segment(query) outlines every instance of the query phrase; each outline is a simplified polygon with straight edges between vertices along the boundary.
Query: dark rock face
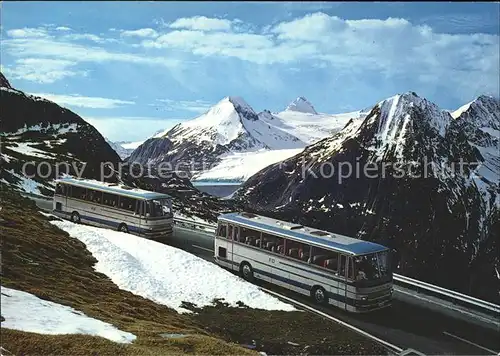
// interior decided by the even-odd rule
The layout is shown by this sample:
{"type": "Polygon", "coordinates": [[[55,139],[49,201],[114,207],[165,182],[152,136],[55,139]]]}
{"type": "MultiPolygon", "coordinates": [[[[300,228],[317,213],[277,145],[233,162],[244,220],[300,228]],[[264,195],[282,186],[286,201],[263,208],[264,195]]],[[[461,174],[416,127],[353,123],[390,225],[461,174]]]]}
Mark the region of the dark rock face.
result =
{"type": "Polygon", "coordinates": [[[499,302],[499,297],[499,228],[499,142],[494,130],[499,130],[499,100],[480,96],[457,120],[414,93],[407,93],[384,101],[375,106],[364,119],[351,120],[341,132],[308,147],[299,155],[265,168],[249,179],[235,195],[249,210],[384,244],[394,248],[396,272],[499,302]]]}
{"type": "Polygon", "coordinates": [[[74,175],[85,165],[83,172],[83,177],[100,179],[100,162],[111,162],[115,164],[122,161],[112,149],[98,131],[75,113],[48,100],[26,94],[1,84],[0,93],[0,119],[2,123],[1,159],[2,163],[0,178],[18,188],[25,191],[33,189],[36,193],[50,194],[53,189],[52,181],[56,176],[56,165],[60,166],[59,173],[68,173],[74,175]],[[30,180],[26,180],[24,173],[35,176],[30,180]],[[25,173],[22,166],[27,162],[34,162],[25,166],[25,173]],[[70,164],[68,169],[65,164],[70,164]]]}
{"type": "Polygon", "coordinates": [[[3,73],[0,72],[0,87],[9,88],[7,89],[12,89],[12,88],[9,82],[3,74],[3,73]]]}

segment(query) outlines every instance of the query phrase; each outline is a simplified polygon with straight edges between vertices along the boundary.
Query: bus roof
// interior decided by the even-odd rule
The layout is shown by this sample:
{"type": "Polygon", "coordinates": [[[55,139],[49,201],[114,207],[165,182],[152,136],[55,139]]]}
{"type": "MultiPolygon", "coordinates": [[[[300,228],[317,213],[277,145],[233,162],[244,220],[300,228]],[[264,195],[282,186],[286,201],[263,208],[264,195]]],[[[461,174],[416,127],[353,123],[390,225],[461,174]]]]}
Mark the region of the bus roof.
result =
{"type": "Polygon", "coordinates": [[[296,224],[250,213],[240,212],[235,212],[219,215],[218,220],[233,223],[284,237],[289,237],[302,242],[321,247],[338,250],[353,255],[361,255],[388,250],[388,248],[382,245],[349,237],[296,224]]]}
{"type": "Polygon", "coordinates": [[[94,180],[78,178],[69,177],[65,177],[57,180],[56,179],[56,183],[63,183],[81,187],[95,189],[101,191],[145,200],[156,199],[171,198],[169,195],[130,187],[114,183],[110,183],[94,180]]]}

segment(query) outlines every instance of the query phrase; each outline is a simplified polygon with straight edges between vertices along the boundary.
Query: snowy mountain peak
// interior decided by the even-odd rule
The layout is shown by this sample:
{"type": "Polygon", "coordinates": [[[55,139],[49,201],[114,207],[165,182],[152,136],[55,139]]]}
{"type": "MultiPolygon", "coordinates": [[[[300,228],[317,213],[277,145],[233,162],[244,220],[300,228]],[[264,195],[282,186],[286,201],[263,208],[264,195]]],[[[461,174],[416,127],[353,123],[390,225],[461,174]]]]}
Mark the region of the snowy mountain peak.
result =
{"type": "Polygon", "coordinates": [[[500,131],[500,99],[485,95],[481,95],[475,100],[461,107],[451,114],[455,119],[460,120],[473,121],[477,127],[489,127],[500,131]]]}
{"type": "MultiPolygon", "coordinates": [[[[418,109],[418,113],[417,117],[428,122],[428,124],[436,130],[441,136],[445,135],[446,129],[449,125],[452,119],[451,115],[449,113],[442,110],[435,104],[424,98],[420,97],[414,92],[408,92],[396,95],[381,102],[378,105],[381,111],[381,118],[379,130],[384,131],[389,130],[389,127],[391,127],[402,122],[408,122],[411,113],[418,109]]],[[[402,126],[406,128],[406,124],[402,126]]]]}
{"type": "Polygon", "coordinates": [[[318,114],[311,103],[305,98],[303,97],[298,97],[293,101],[286,107],[285,111],[293,111],[305,113],[313,114],[317,115],[318,114]]]}
{"type": "Polygon", "coordinates": [[[242,98],[237,96],[228,96],[220,101],[208,111],[205,115],[212,116],[232,116],[229,114],[236,112],[236,118],[252,120],[253,121],[258,120],[258,116],[251,106],[242,98]]]}

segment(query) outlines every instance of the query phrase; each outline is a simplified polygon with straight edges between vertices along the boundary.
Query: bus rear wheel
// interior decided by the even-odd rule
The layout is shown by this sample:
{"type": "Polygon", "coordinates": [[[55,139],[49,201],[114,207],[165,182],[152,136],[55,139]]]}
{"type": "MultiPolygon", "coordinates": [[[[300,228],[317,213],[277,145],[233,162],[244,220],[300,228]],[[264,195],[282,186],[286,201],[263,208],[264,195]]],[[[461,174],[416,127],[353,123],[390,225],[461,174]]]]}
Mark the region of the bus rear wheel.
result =
{"type": "Polygon", "coordinates": [[[250,282],[253,281],[254,277],[253,269],[252,269],[251,265],[247,262],[243,262],[240,267],[240,272],[243,278],[248,281],[250,282]]]}
{"type": "Polygon", "coordinates": [[[73,223],[77,223],[77,224],[81,222],[81,220],[80,216],[78,212],[74,211],[71,215],[71,220],[73,223]]]}
{"type": "Polygon", "coordinates": [[[311,291],[311,296],[315,303],[316,302],[318,304],[326,304],[327,300],[327,294],[324,288],[323,288],[319,286],[315,286],[311,291]]]}
{"type": "Polygon", "coordinates": [[[118,231],[122,232],[127,233],[129,232],[128,228],[126,224],[123,223],[119,225],[118,230],[118,231]]]}

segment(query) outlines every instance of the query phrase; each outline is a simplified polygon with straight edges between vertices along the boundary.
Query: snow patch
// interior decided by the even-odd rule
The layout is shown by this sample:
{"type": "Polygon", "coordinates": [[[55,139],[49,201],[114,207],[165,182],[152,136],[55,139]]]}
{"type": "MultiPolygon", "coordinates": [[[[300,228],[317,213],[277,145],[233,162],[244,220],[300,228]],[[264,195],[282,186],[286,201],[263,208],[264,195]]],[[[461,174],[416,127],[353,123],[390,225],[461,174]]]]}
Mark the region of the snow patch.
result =
{"type": "Polygon", "coordinates": [[[234,307],[238,301],[252,308],[271,310],[293,311],[297,310],[292,306],[282,302],[276,298],[265,293],[256,286],[247,282],[214,264],[179,249],[153,241],[132,235],[101,228],[79,225],[66,221],[51,221],[51,223],[66,231],[72,236],[82,241],[98,261],[94,268],[98,271],[105,274],[116,284],[123,289],[174,309],[181,313],[190,311],[180,307],[183,301],[193,303],[200,307],[211,305],[216,298],[221,298],[234,307]]]}
{"type": "Polygon", "coordinates": [[[103,337],[109,340],[120,343],[132,343],[137,337],[129,332],[122,331],[110,324],[87,316],[82,312],[67,306],[41,299],[32,294],[1,286],[1,314],[5,319],[1,324],[2,328],[52,335],[73,334],[83,334],[103,337]]]}
{"type": "Polygon", "coordinates": [[[55,159],[53,155],[49,157],[49,153],[30,146],[35,144],[37,143],[27,142],[16,142],[17,146],[8,146],[9,149],[16,152],[20,153],[24,155],[36,157],[40,158],[55,159]]]}

